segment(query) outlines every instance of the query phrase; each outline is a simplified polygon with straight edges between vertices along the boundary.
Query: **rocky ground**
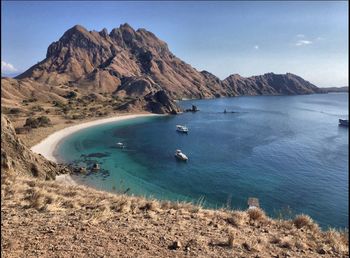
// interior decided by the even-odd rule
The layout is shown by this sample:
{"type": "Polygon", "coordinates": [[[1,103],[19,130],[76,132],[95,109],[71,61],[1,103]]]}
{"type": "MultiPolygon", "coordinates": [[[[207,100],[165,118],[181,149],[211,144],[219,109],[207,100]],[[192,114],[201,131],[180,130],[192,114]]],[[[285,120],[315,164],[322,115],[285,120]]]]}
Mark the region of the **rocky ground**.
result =
{"type": "Polygon", "coordinates": [[[182,203],[161,202],[122,195],[115,195],[98,191],[81,186],[68,186],[52,181],[43,181],[34,178],[15,176],[11,174],[2,174],[1,195],[2,232],[1,253],[2,257],[167,257],[331,257],[348,257],[348,232],[339,232],[332,230],[324,232],[306,216],[300,216],[291,221],[273,220],[265,216],[262,210],[241,211],[205,210],[200,207],[182,203]]]}

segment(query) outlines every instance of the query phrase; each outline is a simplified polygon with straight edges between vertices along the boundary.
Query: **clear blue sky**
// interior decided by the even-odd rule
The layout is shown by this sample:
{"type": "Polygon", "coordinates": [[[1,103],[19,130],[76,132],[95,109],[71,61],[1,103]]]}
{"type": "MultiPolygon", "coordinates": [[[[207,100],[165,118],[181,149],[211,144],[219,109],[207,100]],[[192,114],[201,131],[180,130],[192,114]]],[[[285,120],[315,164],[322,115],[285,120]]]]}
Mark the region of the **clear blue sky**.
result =
{"type": "Polygon", "coordinates": [[[208,70],[223,79],[233,73],[249,76],[268,72],[281,73],[291,72],[299,75],[321,87],[348,85],[348,1],[331,2],[284,2],[280,1],[260,2],[148,2],[104,2],[100,1],[88,2],[70,2],[66,1],[56,2],[28,2],[2,1],[2,18],[1,22],[2,34],[2,72],[6,73],[23,71],[44,58],[49,44],[59,39],[66,30],[76,24],[80,24],[89,30],[100,30],[105,27],[109,30],[126,22],[135,28],[146,28],[168,43],[170,50],[177,56],[199,70],[208,70]]]}

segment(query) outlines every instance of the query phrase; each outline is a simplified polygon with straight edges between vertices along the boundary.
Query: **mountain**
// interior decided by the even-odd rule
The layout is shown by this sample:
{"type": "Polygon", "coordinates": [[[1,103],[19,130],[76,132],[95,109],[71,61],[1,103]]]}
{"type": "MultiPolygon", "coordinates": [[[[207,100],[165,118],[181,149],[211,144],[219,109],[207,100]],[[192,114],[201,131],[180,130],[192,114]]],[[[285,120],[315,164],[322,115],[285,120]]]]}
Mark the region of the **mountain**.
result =
{"type": "MultiPolygon", "coordinates": [[[[122,98],[130,97],[134,99],[122,106],[123,109],[144,108],[153,111],[154,105],[149,103],[156,101],[161,94],[163,102],[168,104],[174,99],[211,98],[225,96],[252,95],[274,95],[307,94],[320,92],[316,86],[295,75],[289,73],[281,75],[271,73],[246,78],[236,74],[231,75],[223,80],[206,71],[200,72],[171,53],[166,43],[158,38],[152,33],[144,29],[134,30],[129,24],[124,24],[108,33],[106,29],[100,31],[88,31],[84,27],[77,25],[66,31],[60,39],[49,46],[47,51],[46,58],[23,73],[16,77],[16,79],[25,79],[52,86],[68,85],[70,87],[76,87],[87,93],[91,92],[103,94],[109,94],[122,98]]],[[[160,111],[158,107],[154,108],[160,112],[177,112],[179,108],[175,109],[176,104],[172,103],[160,111]]]]}
{"type": "Polygon", "coordinates": [[[349,88],[348,86],[344,86],[342,87],[332,87],[320,88],[321,91],[326,93],[335,92],[348,92],[349,88]]]}
{"type": "Polygon", "coordinates": [[[248,77],[246,78],[236,74],[231,75],[224,80],[223,82],[229,86],[236,95],[289,95],[319,93],[319,88],[307,81],[296,75],[290,73],[284,74],[265,73],[267,74],[256,76],[248,77]]]}
{"type": "Polygon", "coordinates": [[[122,96],[126,94],[141,95],[164,88],[172,98],[198,98],[213,97],[215,93],[226,94],[219,83],[209,83],[201,73],[175,56],[170,52],[166,43],[157,38],[154,34],[143,29],[134,30],[128,24],[124,24],[108,33],[106,29],[99,32],[95,31],[88,31],[81,26],[77,25],[65,32],[59,41],[53,43],[48,47],[47,54],[45,59],[17,77],[18,79],[30,78],[36,81],[57,85],[63,84],[76,85],[89,91],[113,93],[122,96]]]}

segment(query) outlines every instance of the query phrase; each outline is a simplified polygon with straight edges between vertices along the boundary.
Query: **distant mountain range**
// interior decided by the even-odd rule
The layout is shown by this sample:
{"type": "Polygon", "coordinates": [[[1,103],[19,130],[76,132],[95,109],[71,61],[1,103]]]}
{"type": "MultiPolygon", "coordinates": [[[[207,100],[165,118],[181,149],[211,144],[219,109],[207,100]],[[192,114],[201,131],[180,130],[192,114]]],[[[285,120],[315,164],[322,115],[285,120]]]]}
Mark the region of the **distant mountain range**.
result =
{"type": "Polygon", "coordinates": [[[332,87],[320,88],[321,91],[326,93],[331,92],[348,92],[349,87],[348,86],[344,86],[342,87],[332,87]]]}

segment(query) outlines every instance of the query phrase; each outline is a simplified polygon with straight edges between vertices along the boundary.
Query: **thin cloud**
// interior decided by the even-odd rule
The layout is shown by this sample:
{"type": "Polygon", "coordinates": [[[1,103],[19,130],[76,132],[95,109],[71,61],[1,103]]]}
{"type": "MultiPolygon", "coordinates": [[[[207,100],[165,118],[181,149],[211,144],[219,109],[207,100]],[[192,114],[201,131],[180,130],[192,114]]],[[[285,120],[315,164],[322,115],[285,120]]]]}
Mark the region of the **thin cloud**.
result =
{"type": "Polygon", "coordinates": [[[1,72],[4,73],[11,73],[19,71],[11,64],[4,61],[1,61],[1,72]]]}
{"type": "Polygon", "coordinates": [[[300,38],[305,38],[305,35],[303,34],[297,34],[297,37],[300,38]]]}
{"type": "Polygon", "coordinates": [[[299,40],[294,44],[297,46],[303,46],[312,44],[313,42],[309,40],[299,40]]]}

